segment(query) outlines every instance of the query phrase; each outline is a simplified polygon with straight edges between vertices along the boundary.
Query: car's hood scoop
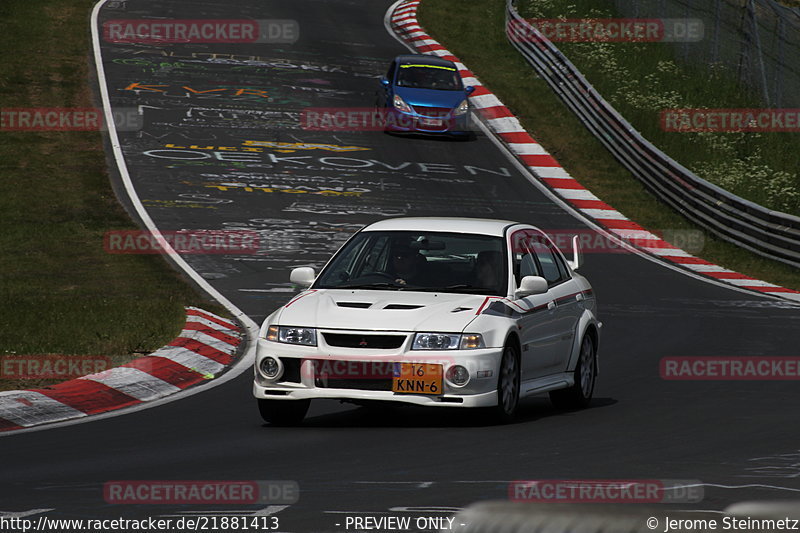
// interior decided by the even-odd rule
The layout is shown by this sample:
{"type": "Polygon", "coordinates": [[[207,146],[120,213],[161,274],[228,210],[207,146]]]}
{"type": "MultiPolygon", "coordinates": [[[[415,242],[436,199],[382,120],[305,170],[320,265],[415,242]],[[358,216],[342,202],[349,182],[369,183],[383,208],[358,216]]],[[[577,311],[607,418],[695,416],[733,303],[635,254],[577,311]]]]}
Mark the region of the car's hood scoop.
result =
{"type": "Polygon", "coordinates": [[[281,324],[335,329],[401,331],[434,331],[459,332],[476,317],[475,312],[486,299],[483,295],[372,290],[338,290],[328,289],[309,292],[282,309],[279,319],[281,324]]]}

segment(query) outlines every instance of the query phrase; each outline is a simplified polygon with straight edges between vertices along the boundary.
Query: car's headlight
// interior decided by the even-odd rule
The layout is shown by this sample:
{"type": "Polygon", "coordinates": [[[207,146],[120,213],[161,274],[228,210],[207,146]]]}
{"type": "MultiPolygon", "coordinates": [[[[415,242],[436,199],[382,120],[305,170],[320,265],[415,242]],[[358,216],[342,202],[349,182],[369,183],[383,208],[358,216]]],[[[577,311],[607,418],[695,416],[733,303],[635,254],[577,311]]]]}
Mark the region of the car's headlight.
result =
{"type": "Polygon", "coordinates": [[[393,98],[393,106],[398,110],[402,112],[409,113],[414,113],[410,106],[406,103],[404,101],[399,95],[395,94],[393,98]]]}
{"type": "Polygon", "coordinates": [[[284,326],[269,326],[266,337],[266,339],[275,342],[313,346],[317,346],[317,340],[316,329],[312,328],[284,326]]]}
{"type": "Polygon", "coordinates": [[[469,109],[469,105],[467,100],[463,100],[455,110],[454,115],[459,116],[463,115],[467,113],[469,109]]]}
{"type": "Polygon", "coordinates": [[[467,349],[476,349],[485,347],[481,334],[458,334],[436,333],[416,333],[414,339],[412,346],[412,350],[444,350],[467,349]]]}

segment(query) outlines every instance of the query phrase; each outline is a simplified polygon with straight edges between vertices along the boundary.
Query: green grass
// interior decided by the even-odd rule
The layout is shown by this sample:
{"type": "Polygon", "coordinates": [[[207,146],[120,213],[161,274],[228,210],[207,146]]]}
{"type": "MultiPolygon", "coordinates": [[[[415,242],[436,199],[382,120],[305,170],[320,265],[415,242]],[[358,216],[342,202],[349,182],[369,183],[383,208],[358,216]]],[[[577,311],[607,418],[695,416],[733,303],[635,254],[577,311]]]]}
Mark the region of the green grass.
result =
{"type": "MultiPolygon", "coordinates": [[[[483,0],[479,2],[465,2],[461,0],[425,0],[420,4],[419,19],[425,30],[461,59],[520,119],[527,130],[578,180],[600,198],[651,231],[678,230],[700,230],[649,193],[642,184],[617,162],[603,146],[575,117],[543,80],[537,78],[532,68],[507,41],[504,34],[504,0],[483,0]]],[[[751,276],[795,289],[800,289],[800,272],[795,268],[755,255],[704,232],[706,241],[703,249],[695,254],[705,259],[751,276]]]]}
{"type": "MultiPolygon", "coordinates": [[[[661,110],[679,108],[765,108],[761,98],[739,83],[734,71],[719,64],[709,64],[676,59],[676,47],[668,43],[594,42],[582,43],[560,42],[556,44],[609,102],[646,138],[701,177],[747,199],[774,210],[800,215],[800,152],[797,148],[797,133],[787,132],[666,132],[661,129],[661,110]]],[[[614,10],[606,0],[527,0],[520,2],[521,16],[528,18],[553,18],[563,16],[567,18],[617,18],[625,15],[614,10]]],[[[708,49],[708,41],[689,45],[689,54],[697,54],[708,49]]]]}
{"type": "MultiPolygon", "coordinates": [[[[0,131],[0,300],[0,358],[6,355],[62,354],[111,356],[117,364],[158,348],[176,336],[185,320],[183,305],[196,305],[221,313],[223,308],[209,304],[159,256],[107,254],[103,247],[103,233],[113,229],[137,229],[117,201],[110,186],[100,132],[24,132],[0,131]]],[[[0,67],[0,101],[3,107],[93,107],[89,85],[89,16],[94,0],[6,0],[0,4],[0,47],[5,52],[0,67]]],[[[0,388],[39,386],[50,382],[3,382],[0,388]]]]}

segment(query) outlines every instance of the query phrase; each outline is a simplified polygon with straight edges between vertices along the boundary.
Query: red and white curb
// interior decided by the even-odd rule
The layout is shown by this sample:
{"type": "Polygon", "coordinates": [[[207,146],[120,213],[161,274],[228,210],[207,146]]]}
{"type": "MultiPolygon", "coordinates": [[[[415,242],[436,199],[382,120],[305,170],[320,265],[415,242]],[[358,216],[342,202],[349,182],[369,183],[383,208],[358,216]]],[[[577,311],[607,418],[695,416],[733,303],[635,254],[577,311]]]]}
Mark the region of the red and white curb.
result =
{"type": "Polygon", "coordinates": [[[622,240],[650,254],[694,272],[737,287],[793,300],[800,301],[800,292],[747,276],[706,261],[670,244],[629,219],[594,195],[576,180],[539,144],[525,131],[519,121],[497,97],[482,85],[472,72],[454,55],[427,34],[419,24],[416,15],[419,0],[412,0],[398,3],[389,19],[392,29],[402,40],[415,48],[420,53],[434,55],[455,62],[465,85],[477,87],[470,98],[473,105],[482,115],[486,124],[505,144],[514,155],[542,182],[551,190],[576,209],[622,240]]]}
{"type": "Polygon", "coordinates": [[[85,417],[151,401],[173,394],[205,380],[212,379],[235,361],[238,347],[242,340],[242,333],[235,324],[209,312],[193,307],[186,307],[186,324],[179,336],[167,345],[150,354],[118,367],[39,389],[0,392],[0,431],[8,431],[85,417]]]}

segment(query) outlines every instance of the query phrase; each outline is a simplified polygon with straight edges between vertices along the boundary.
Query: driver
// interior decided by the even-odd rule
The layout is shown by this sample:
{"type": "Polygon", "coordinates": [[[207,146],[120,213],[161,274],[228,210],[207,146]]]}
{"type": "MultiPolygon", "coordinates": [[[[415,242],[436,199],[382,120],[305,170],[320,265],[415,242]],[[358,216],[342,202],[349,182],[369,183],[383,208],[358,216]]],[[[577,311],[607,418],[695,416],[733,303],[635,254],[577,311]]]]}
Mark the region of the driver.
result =
{"type": "Polygon", "coordinates": [[[396,277],[395,282],[402,285],[410,284],[419,285],[424,275],[427,262],[426,258],[416,250],[405,244],[399,244],[392,247],[390,258],[390,273],[396,277]]]}

